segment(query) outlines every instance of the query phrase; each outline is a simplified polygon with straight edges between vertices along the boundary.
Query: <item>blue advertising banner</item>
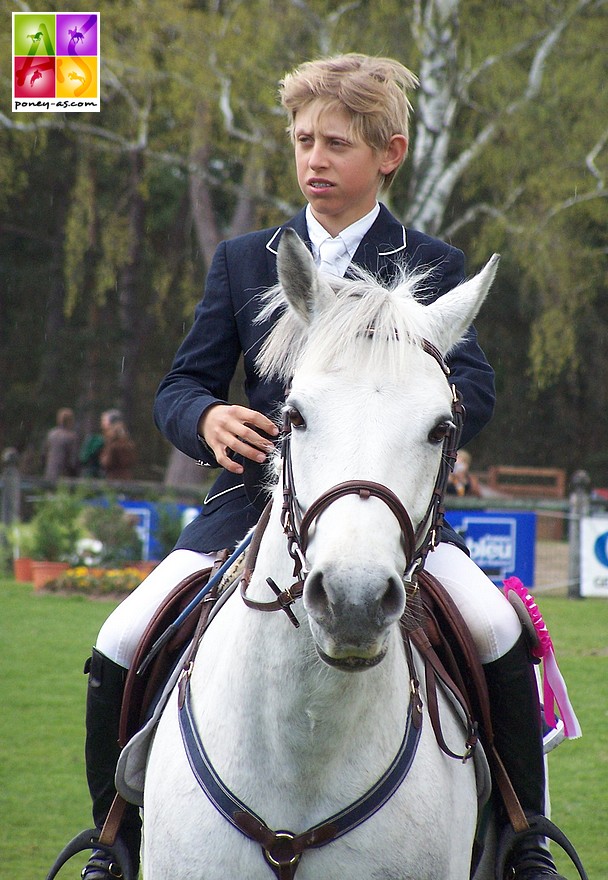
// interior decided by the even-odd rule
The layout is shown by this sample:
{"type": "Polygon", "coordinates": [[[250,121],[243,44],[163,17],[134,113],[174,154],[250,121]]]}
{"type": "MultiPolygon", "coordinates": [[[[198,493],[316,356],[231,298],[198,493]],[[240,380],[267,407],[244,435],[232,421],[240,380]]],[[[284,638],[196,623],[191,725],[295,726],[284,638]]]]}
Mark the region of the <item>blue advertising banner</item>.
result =
{"type": "Polygon", "coordinates": [[[156,505],[148,502],[140,501],[131,501],[121,500],[119,502],[121,507],[128,512],[129,516],[134,522],[135,527],[139,537],[142,542],[142,559],[147,560],[156,558],[153,552],[153,535],[158,526],[158,516],[156,505]]]}
{"type": "Polygon", "coordinates": [[[536,514],[532,512],[507,512],[449,509],[446,517],[451,526],[464,538],[472,558],[494,583],[501,586],[504,579],[513,575],[517,577],[528,587],[534,586],[536,522],[536,514]]]}
{"type": "Polygon", "coordinates": [[[581,518],[581,543],[580,547],[581,569],[581,596],[587,596],[608,597],[608,516],[592,516],[581,518]]]}
{"type": "MultiPolygon", "coordinates": [[[[145,561],[156,561],[160,560],[169,553],[180,531],[198,515],[201,508],[181,503],[153,502],[138,500],[116,499],[116,503],[122,507],[133,524],[142,545],[141,554],[141,559],[145,561]]],[[[102,498],[88,500],[91,505],[107,506],[109,500],[102,498]]]]}
{"type": "MultiPolygon", "coordinates": [[[[164,555],[158,541],[158,532],[160,525],[160,516],[159,509],[162,504],[136,500],[119,500],[120,504],[134,521],[135,527],[142,542],[142,559],[147,560],[160,560],[164,555]]],[[[194,508],[188,505],[176,503],[169,505],[174,515],[180,515],[182,528],[198,514],[200,508],[194,508]]]]}

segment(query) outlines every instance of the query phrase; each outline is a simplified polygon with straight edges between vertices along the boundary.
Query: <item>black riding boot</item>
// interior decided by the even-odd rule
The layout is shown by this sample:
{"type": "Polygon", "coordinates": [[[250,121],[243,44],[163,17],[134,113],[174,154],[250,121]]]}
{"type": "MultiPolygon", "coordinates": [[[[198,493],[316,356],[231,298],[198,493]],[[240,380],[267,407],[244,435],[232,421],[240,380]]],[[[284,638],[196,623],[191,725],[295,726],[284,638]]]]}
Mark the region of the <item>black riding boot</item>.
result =
{"type": "MultiPolygon", "coordinates": [[[[110,660],[94,648],[90,659],[85,666],[85,672],[89,672],[86,713],[86,737],[85,754],[87,779],[92,801],[92,810],[95,827],[101,831],[116,792],[114,781],[116,766],[120,751],[118,739],[121,704],[127,670],[110,660]]],[[[141,835],[141,824],[138,806],[127,804],[120,830],[120,837],[128,851],[131,862],[132,876],[136,878],[139,867],[139,854],[141,835]]],[[[102,850],[95,850],[82,872],[83,880],[110,880],[123,877],[123,873],[108,853],[102,850]]]]}
{"type": "MultiPolygon", "coordinates": [[[[511,650],[504,656],[484,666],[489,693],[491,714],[496,749],[503,763],[523,809],[528,816],[545,815],[545,777],[540,706],[536,679],[523,633],[511,650]]],[[[529,836],[519,843],[509,862],[510,867],[503,880],[565,880],[557,871],[543,836],[529,836]]],[[[499,808],[499,831],[508,821],[499,808]]]]}

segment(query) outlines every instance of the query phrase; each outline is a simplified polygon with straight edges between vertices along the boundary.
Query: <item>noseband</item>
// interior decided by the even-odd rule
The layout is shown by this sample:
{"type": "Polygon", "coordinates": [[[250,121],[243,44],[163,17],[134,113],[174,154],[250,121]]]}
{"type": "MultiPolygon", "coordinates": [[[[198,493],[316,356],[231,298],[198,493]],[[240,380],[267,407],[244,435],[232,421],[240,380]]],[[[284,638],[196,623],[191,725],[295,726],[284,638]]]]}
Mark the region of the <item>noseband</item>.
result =
{"type": "MultiPolygon", "coordinates": [[[[378,498],[388,506],[399,523],[406,561],[403,579],[406,589],[415,590],[417,585],[417,572],[423,568],[428,552],[438,544],[445,511],[443,501],[450,472],[453,470],[465,413],[460,394],[451,383],[453,427],[444,438],[441,461],[430,501],[424,516],[416,530],[405,507],[393,491],[380,483],[364,480],[345,481],[330,488],[320,496],[302,513],[296,494],[291,455],[291,423],[288,410],[284,415],[282,436],[283,482],[283,503],[281,513],[281,523],[288,542],[288,551],[294,562],[293,574],[296,580],[289,588],[281,590],[270,577],[267,582],[277,598],[273,601],[263,602],[251,599],[247,594],[261,540],[270,515],[270,502],[267,506],[258,524],[249,549],[246,566],[241,581],[241,596],[248,607],[262,611],[284,610],[295,627],[300,626],[290,606],[302,596],[307,575],[306,552],[311,527],[324,510],[340,498],[353,494],[365,500],[371,497],[378,498]]],[[[438,349],[426,340],[422,340],[423,350],[434,358],[449,382],[450,370],[438,349]]]]}

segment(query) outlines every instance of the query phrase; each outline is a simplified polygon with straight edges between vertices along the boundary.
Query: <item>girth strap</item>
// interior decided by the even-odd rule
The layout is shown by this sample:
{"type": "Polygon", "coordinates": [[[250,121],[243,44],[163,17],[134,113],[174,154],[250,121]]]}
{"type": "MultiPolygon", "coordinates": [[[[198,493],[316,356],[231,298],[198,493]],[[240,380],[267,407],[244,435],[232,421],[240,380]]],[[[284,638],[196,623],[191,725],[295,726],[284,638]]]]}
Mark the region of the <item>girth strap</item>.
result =
{"type": "Polygon", "coordinates": [[[217,773],[205,750],[193,716],[191,692],[188,679],[183,704],[179,711],[179,723],[186,755],[197,782],[216,809],[238,830],[261,845],[265,858],[279,880],[293,880],[301,854],[307,849],[320,847],[344,835],[365,821],[376,812],[389,800],[408,774],[419,743],[422,721],[419,698],[411,699],[408,708],[405,731],[401,745],[390,766],[372,788],[358,800],[329,818],[299,834],[283,830],[272,830],[226,786],[217,773]]]}

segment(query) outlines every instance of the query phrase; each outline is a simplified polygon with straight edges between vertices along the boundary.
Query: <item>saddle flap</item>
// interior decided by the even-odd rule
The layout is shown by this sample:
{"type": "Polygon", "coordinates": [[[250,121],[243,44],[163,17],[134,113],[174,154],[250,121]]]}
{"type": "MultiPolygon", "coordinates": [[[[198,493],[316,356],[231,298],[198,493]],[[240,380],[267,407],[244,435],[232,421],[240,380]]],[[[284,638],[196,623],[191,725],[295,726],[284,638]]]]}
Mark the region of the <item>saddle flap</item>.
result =
{"type": "Polygon", "coordinates": [[[462,681],[463,691],[470,703],[472,716],[479,719],[481,736],[495,782],[511,824],[518,831],[528,827],[527,820],[512,784],[494,744],[494,735],[491,718],[489,695],[484,671],[471,635],[458,608],[440,582],[424,570],[420,575],[420,582],[423,606],[426,612],[437,621],[441,637],[442,646],[445,650],[450,672],[454,671],[457,681],[462,681]]]}
{"type": "Polygon", "coordinates": [[[170,593],[151,619],[139,643],[125,683],[119,731],[119,742],[122,748],[138,732],[144,723],[151,706],[181,655],[193,636],[198,620],[198,614],[191,614],[168,642],[164,645],[152,662],[141,672],[140,667],[155,643],[206,584],[211,576],[212,568],[207,566],[183,579],[170,593]]]}
{"type": "Polygon", "coordinates": [[[485,676],[473,638],[459,610],[441,583],[424,569],[420,574],[420,588],[425,619],[424,626],[445,667],[459,687],[471,716],[480,722],[486,739],[491,743],[493,739],[489,697],[485,676]]]}
{"type": "Polygon", "coordinates": [[[148,753],[156,726],[171,694],[176,685],[182,670],[184,660],[190,648],[188,644],[182,654],[156,702],[152,713],[144,725],[132,736],[127,744],[122,749],[118,760],[115,779],[116,790],[127,802],[143,806],[144,785],[148,753]]]}

